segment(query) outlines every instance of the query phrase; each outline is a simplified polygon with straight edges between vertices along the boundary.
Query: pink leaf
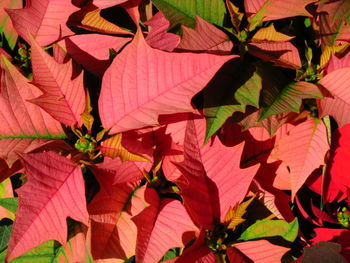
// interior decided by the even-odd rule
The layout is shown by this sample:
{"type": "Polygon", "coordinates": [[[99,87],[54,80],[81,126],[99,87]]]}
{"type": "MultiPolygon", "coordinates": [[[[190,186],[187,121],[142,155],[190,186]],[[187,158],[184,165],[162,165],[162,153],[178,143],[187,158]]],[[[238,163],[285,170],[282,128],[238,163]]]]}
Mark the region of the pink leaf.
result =
{"type": "Polygon", "coordinates": [[[130,1],[128,0],[93,0],[92,2],[94,6],[101,8],[107,8],[124,3],[125,2],[130,1]]]}
{"type": "Polygon", "coordinates": [[[186,243],[194,237],[193,232],[197,230],[182,204],[177,200],[175,200],[166,198],[161,200],[154,189],[148,188],[145,193],[145,201],[150,205],[132,219],[138,227],[136,254],[136,262],[158,262],[169,249],[175,247],[184,247],[186,243]]]}
{"type": "Polygon", "coordinates": [[[272,154],[274,158],[281,160],[287,165],[288,165],[291,171],[292,198],[294,198],[295,194],[304,183],[310,174],[317,168],[324,163],[325,155],[329,148],[327,138],[327,134],[325,126],[322,122],[318,122],[312,119],[311,119],[298,125],[290,131],[289,135],[284,137],[277,142],[277,145],[272,154]]]}
{"type": "Polygon", "coordinates": [[[117,52],[128,42],[130,41],[130,38],[115,37],[113,36],[97,34],[87,34],[83,35],[77,35],[66,38],[58,43],[59,45],[63,47],[72,58],[84,67],[89,71],[101,77],[110,64],[109,59],[109,49],[112,49],[117,52]]]}
{"type": "Polygon", "coordinates": [[[330,115],[334,117],[340,127],[350,122],[350,115],[346,113],[350,111],[350,94],[348,91],[350,87],[350,78],[349,80],[350,72],[350,67],[346,67],[335,70],[328,74],[320,80],[320,84],[329,90],[334,97],[326,97],[322,100],[318,100],[319,111],[320,117],[330,115]]]}
{"type": "Polygon", "coordinates": [[[335,70],[343,68],[350,67],[350,53],[347,53],[344,57],[340,58],[339,58],[334,55],[332,55],[329,61],[329,63],[326,69],[326,73],[329,74],[335,70]]]}
{"type": "Polygon", "coordinates": [[[28,42],[30,42],[28,32],[35,38],[39,45],[44,46],[48,45],[59,39],[69,35],[73,35],[74,34],[66,25],[68,18],[72,13],[79,10],[78,8],[71,4],[71,0],[27,0],[25,8],[21,9],[11,9],[7,10],[8,13],[18,34],[28,42]]]}
{"type": "Polygon", "coordinates": [[[200,17],[196,15],[196,28],[194,29],[182,26],[183,34],[181,41],[178,48],[190,51],[208,51],[225,54],[229,54],[232,48],[233,48],[233,44],[225,33],[218,29],[216,27],[200,17]]]}
{"type": "Polygon", "coordinates": [[[192,112],[191,98],[205,86],[223,64],[236,56],[219,56],[207,54],[183,54],[170,53],[150,48],[146,43],[140,30],[132,41],[114,60],[111,66],[107,70],[103,77],[102,88],[99,100],[99,110],[103,126],[106,128],[111,128],[111,133],[116,133],[132,129],[135,129],[158,124],[158,116],[161,114],[168,114],[182,112],[192,112]]]}
{"type": "Polygon", "coordinates": [[[84,182],[80,168],[64,157],[52,152],[42,152],[44,153],[24,154],[22,159],[26,174],[28,178],[28,182],[17,191],[19,198],[19,206],[8,248],[8,253],[6,259],[9,261],[16,257],[46,241],[51,240],[57,240],[62,244],[66,244],[67,232],[66,218],[69,217],[75,220],[82,222],[87,225],[88,221],[88,214],[86,208],[85,191],[84,182]]]}
{"type": "Polygon", "coordinates": [[[149,26],[149,33],[147,37],[146,38],[147,43],[153,48],[171,52],[172,51],[177,47],[180,42],[180,38],[178,35],[171,33],[167,33],[166,31],[170,25],[170,23],[161,12],[158,12],[149,20],[144,23],[149,26]]]}
{"type": "Polygon", "coordinates": [[[18,158],[16,153],[25,153],[33,150],[55,139],[64,139],[65,136],[59,123],[37,106],[27,102],[42,93],[26,79],[3,55],[1,59],[0,77],[1,81],[0,86],[1,90],[0,99],[0,112],[5,113],[0,116],[0,122],[7,125],[0,125],[0,157],[6,160],[10,167],[18,158]]]}
{"type": "Polygon", "coordinates": [[[254,55],[264,60],[273,61],[276,65],[288,68],[294,69],[298,69],[301,67],[301,63],[299,55],[298,49],[289,42],[265,42],[261,43],[252,43],[248,44],[248,51],[254,55]]]}
{"type": "Polygon", "coordinates": [[[54,118],[68,126],[73,125],[77,123],[80,127],[82,124],[81,114],[83,113],[85,106],[85,97],[82,73],[77,76],[73,76],[74,71],[72,61],[70,61],[65,64],[59,64],[47,53],[32,38],[31,47],[32,66],[34,78],[34,82],[44,93],[42,96],[30,101],[38,105],[50,114],[54,118]]]}
{"type": "Polygon", "coordinates": [[[188,121],[184,145],[185,158],[183,163],[177,164],[184,177],[179,179],[179,185],[183,195],[185,207],[187,206],[196,223],[202,226],[207,226],[212,224],[216,220],[224,221],[223,220],[229,207],[241,202],[245,196],[250,184],[258,169],[258,165],[244,169],[240,169],[240,160],[243,149],[243,143],[233,147],[225,147],[217,137],[200,149],[204,140],[205,130],[205,118],[192,121],[188,121]]]}
{"type": "Polygon", "coordinates": [[[284,254],[289,250],[289,248],[278,246],[268,242],[267,240],[260,240],[256,241],[251,241],[239,243],[235,243],[234,247],[241,251],[241,252],[255,263],[272,263],[281,262],[281,259],[284,254]]]}

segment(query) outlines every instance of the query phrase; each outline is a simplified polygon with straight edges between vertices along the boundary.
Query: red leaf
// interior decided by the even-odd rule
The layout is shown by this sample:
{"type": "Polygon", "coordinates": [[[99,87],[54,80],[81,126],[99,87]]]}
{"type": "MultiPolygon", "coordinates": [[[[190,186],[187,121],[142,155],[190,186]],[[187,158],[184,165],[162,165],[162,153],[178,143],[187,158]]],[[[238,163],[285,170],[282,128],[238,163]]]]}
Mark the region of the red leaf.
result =
{"type": "Polygon", "coordinates": [[[331,153],[330,172],[330,176],[332,180],[337,186],[340,189],[344,192],[350,188],[350,183],[348,179],[348,175],[346,171],[349,171],[350,167],[350,161],[349,163],[350,153],[350,124],[348,124],[339,129],[335,141],[332,146],[333,148],[331,153]]]}
{"type": "Polygon", "coordinates": [[[177,47],[180,42],[180,37],[177,35],[172,33],[168,33],[165,31],[169,28],[170,24],[170,23],[160,11],[159,12],[155,14],[152,18],[145,22],[144,24],[148,25],[149,29],[149,33],[147,37],[146,38],[146,42],[153,48],[171,52],[172,51],[177,47]]]}
{"type": "Polygon", "coordinates": [[[99,110],[103,126],[106,128],[111,128],[111,133],[116,133],[132,129],[135,129],[158,124],[158,116],[161,114],[168,114],[182,112],[192,112],[191,98],[205,86],[223,64],[236,56],[219,56],[207,54],[180,54],[170,53],[150,48],[146,43],[141,32],[139,30],[134,39],[114,60],[111,66],[104,74],[99,102],[99,110]]]}
{"type": "Polygon", "coordinates": [[[273,61],[277,65],[283,67],[294,69],[298,69],[301,67],[301,63],[299,55],[298,49],[289,42],[265,42],[261,43],[252,43],[248,44],[248,51],[254,55],[264,60],[273,61]]]}
{"type": "Polygon", "coordinates": [[[241,252],[255,263],[272,263],[281,262],[281,259],[284,254],[289,250],[289,248],[278,246],[268,242],[267,240],[260,240],[256,241],[251,241],[239,243],[235,243],[234,247],[241,251],[241,252]]]}
{"type": "Polygon", "coordinates": [[[81,114],[83,113],[85,106],[85,96],[82,73],[75,77],[73,75],[74,71],[72,61],[70,61],[65,64],[60,64],[58,63],[36,43],[36,42],[32,37],[31,42],[31,48],[32,66],[35,84],[45,93],[37,98],[30,101],[38,105],[50,114],[54,118],[68,126],[73,125],[77,123],[80,127],[82,124],[81,114]]]}
{"type": "Polygon", "coordinates": [[[24,154],[22,159],[26,174],[28,178],[28,182],[17,191],[19,198],[19,206],[8,248],[8,253],[6,259],[9,261],[29,250],[49,240],[57,240],[62,244],[66,244],[67,232],[66,218],[69,217],[75,220],[80,221],[87,225],[88,221],[88,214],[86,208],[85,191],[84,182],[80,168],[64,157],[52,152],[42,152],[44,153],[24,154]]]}
{"type": "Polygon", "coordinates": [[[137,226],[138,232],[137,236],[136,257],[136,262],[158,262],[169,249],[175,247],[184,247],[187,242],[194,238],[194,231],[198,231],[197,230],[182,204],[177,200],[166,198],[161,200],[154,189],[148,188],[145,193],[145,201],[150,205],[132,219],[137,226]]]}
{"type": "Polygon", "coordinates": [[[329,90],[334,97],[326,97],[322,100],[318,100],[319,111],[320,117],[330,115],[334,117],[340,127],[350,122],[350,114],[345,114],[350,111],[350,93],[348,92],[350,85],[350,68],[346,67],[335,70],[328,74],[320,80],[320,84],[329,90]]]}
{"type": "Polygon", "coordinates": [[[284,137],[277,142],[277,145],[272,154],[275,159],[282,160],[287,165],[288,165],[291,171],[292,199],[296,193],[304,183],[310,174],[317,168],[324,163],[325,155],[329,148],[327,137],[327,133],[325,125],[322,122],[318,123],[315,120],[311,119],[306,121],[305,121],[298,125],[290,131],[289,135],[284,137]]]}
{"type": "Polygon", "coordinates": [[[1,61],[1,73],[0,77],[1,81],[0,108],[0,112],[5,113],[0,116],[0,122],[7,125],[0,125],[0,158],[4,158],[10,167],[18,158],[16,153],[24,153],[29,152],[47,143],[54,139],[64,139],[65,136],[59,123],[37,106],[27,102],[42,93],[37,88],[30,84],[28,80],[22,75],[17,70],[6,58],[2,56],[1,61]]]}
{"type": "Polygon", "coordinates": [[[40,46],[46,46],[63,37],[74,34],[66,25],[69,16],[74,12],[80,10],[72,4],[70,0],[26,0],[26,7],[22,9],[11,9],[7,10],[8,13],[18,34],[28,42],[30,42],[28,32],[34,37],[40,46]]]}
{"type": "Polygon", "coordinates": [[[218,138],[214,138],[211,142],[200,148],[204,140],[205,130],[205,119],[188,120],[184,145],[185,160],[177,166],[184,175],[178,182],[182,192],[185,206],[187,206],[196,223],[201,226],[209,226],[216,220],[222,222],[229,207],[241,202],[245,196],[253,178],[257,171],[258,165],[244,169],[240,169],[240,160],[243,149],[243,143],[233,147],[227,147],[222,144],[218,138]]]}
{"type": "Polygon", "coordinates": [[[121,184],[114,186],[110,185],[113,178],[100,174],[95,174],[96,177],[100,184],[100,191],[94,198],[88,206],[91,221],[92,241],[91,247],[94,259],[98,260],[115,258],[125,260],[134,254],[136,241],[136,226],[131,220],[131,215],[124,211],[123,210],[133,193],[135,186],[131,184],[121,184]]]}
{"type": "Polygon", "coordinates": [[[182,26],[183,33],[181,41],[178,48],[190,51],[208,51],[225,54],[229,54],[232,48],[233,48],[233,44],[225,33],[218,29],[216,27],[200,17],[196,15],[196,28],[194,29],[182,26]]]}

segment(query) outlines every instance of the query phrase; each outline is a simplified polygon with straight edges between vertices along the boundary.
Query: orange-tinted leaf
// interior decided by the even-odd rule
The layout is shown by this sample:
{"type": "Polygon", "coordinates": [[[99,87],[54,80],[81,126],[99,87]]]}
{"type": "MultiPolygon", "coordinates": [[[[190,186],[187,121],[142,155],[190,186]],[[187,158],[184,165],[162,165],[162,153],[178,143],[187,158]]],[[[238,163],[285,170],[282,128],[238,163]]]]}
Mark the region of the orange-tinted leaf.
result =
{"type": "Polygon", "coordinates": [[[91,116],[91,111],[92,111],[90,95],[88,90],[86,90],[86,100],[84,112],[81,115],[83,124],[87,129],[90,134],[91,130],[91,129],[94,122],[94,118],[92,114],[91,116]]]}
{"type": "Polygon", "coordinates": [[[108,139],[104,140],[101,144],[101,151],[103,155],[113,158],[119,157],[120,158],[122,162],[129,161],[130,161],[146,162],[150,160],[139,154],[129,152],[122,144],[122,133],[115,135],[108,139]]]}
{"type": "Polygon", "coordinates": [[[271,24],[270,26],[259,29],[252,38],[252,41],[257,42],[269,41],[274,42],[283,42],[288,41],[294,38],[294,37],[286,35],[275,30],[274,24],[271,24]]]}
{"type": "Polygon", "coordinates": [[[225,224],[227,224],[227,228],[230,229],[235,229],[236,226],[245,221],[246,220],[242,217],[245,213],[247,208],[254,198],[250,198],[250,199],[240,204],[236,204],[233,208],[231,206],[229,209],[226,214],[224,221],[225,224]]]}
{"type": "Polygon", "coordinates": [[[84,29],[96,32],[107,34],[133,35],[132,34],[132,33],[110,22],[101,16],[101,13],[102,9],[89,10],[82,9],[82,10],[74,14],[70,19],[70,23],[74,26],[84,29]]]}

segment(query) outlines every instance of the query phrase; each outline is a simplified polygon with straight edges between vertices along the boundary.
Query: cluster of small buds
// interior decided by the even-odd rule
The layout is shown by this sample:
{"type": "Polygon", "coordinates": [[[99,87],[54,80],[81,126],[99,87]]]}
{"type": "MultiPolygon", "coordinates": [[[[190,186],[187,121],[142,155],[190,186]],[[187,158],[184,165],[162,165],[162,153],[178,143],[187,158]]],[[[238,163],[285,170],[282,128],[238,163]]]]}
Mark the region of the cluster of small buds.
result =
{"type": "Polygon", "coordinates": [[[226,251],[227,247],[224,243],[225,240],[228,236],[229,235],[225,232],[218,230],[220,231],[214,231],[217,229],[212,230],[206,229],[205,232],[205,238],[207,246],[215,253],[221,252],[222,251],[226,251]]]}
{"type": "Polygon", "coordinates": [[[91,135],[87,134],[80,138],[79,138],[75,144],[75,148],[81,152],[86,153],[90,153],[94,151],[96,147],[96,141],[91,135]]]}
{"type": "Polygon", "coordinates": [[[350,215],[350,211],[346,208],[348,207],[343,207],[337,214],[337,218],[339,223],[345,227],[349,227],[350,215]]]}

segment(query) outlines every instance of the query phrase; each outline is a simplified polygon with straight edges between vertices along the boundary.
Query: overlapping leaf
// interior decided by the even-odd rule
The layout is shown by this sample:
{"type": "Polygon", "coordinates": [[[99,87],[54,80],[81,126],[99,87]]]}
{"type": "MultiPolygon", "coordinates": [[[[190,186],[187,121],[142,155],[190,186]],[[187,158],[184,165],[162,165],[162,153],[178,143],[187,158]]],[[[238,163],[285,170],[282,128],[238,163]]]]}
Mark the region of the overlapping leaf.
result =
{"type": "Polygon", "coordinates": [[[350,115],[346,113],[350,111],[350,93],[348,92],[350,85],[350,78],[349,80],[350,72],[350,68],[346,67],[335,70],[328,74],[320,80],[320,84],[322,85],[330,91],[333,97],[326,97],[323,99],[318,101],[320,117],[331,115],[337,122],[340,127],[350,122],[350,115]]]}
{"type": "Polygon", "coordinates": [[[66,138],[59,123],[37,106],[27,102],[40,94],[40,91],[35,87],[22,75],[18,71],[6,58],[2,56],[1,61],[1,83],[0,110],[1,114],[0,119],[1,123],[6,124],[0,126],[0,157],[6,160],[10,167],[18,158],[16,153],[22,153],[31,151],[53,140],[58,140],[66,138]]]}
{"type": "Polygon", "coordinates": [[[157,193],[152,189],[150,188],[145,191],[145,201],[150,204],[146,209],[132,219],[134,220],[138,228],[136,255],[137,262],[158,262],[166,252],[173,247],[184,247],[187,242],[194,237],[193,232],[197,230],[183,205],[179,201],[170,199],[160,199],[157,193]]]}
{"type": "Polygon", "coordinates": [[[28,178],[28,182],[17,191],[19,198],[19,206],[16,219],[13,226],[13,232],[10,239],[8,249],[7,260],[10,260],[48,240],[57,240],[62,244],[66,244],[67,234],[66,218],[69,217],[73,219],[87,224],[88,220],[88,215],[86,207],[84,183],[80,167],[77,166],[68,159],[53,152],[43,152],[23,155],[22,159],[26,174],[28,178]]]}
{"type": "Polygon", "coordinates": [[[298,49],[289,42],[265,42],[261,43],[252,43],[248,44],[248,51],[255,56],[267,61],[273,61],[277,65],[283,67],[294,69],[298,69],[301,67],[301,63],[299,55],[298,49]]]}
{"type": "Polygon", "coordinates": [[[239,243],[237,243],[233,246],[236,248],[240,251],[247,257],[255,263],[272,263],[281,262],[281,259],[284,254],[290,249],[285,247],[275,245],[265,240],[259,240],[257,241],[251,241],[239,243]]]}
{"type": "Polygon", "coordinates": [[[103,76],[102,88],[99,100],[99,110],[103,126],[106,128],[111,128],[111,133],[115,133],[144,127],[158,124],[158,116],[161,114],[168,114],[182,112],[190,112],[194,110],[191,104],[191,98],[206,85],[220,67],[227,61],[236,56],[220,56],[208,54],[180,54],[170,53],[150,48],[146,43],[140,31],[138,31],[132,43],[127,46],[120,55],[117,56],[110,67],[103,76]]]}
{"type": "Polygon", "coordinates": [[[52,43],[65,36],[73,35],[73,33],[66,24],[69,16],[80,9],[74,6],[70,0],[28,0],[24,9],[11,9],[7,10],[8,13],[18,34],[28,42],[30,42],[29,33],[34,36],[39,45],[44,46],[52,43]]]}
{"type": "Polygon", "coordinates": [[[286,86],[277,94],[273,94],[277,91],[273,89],[266,90],[267,92],[271,92],[270,96],[274,98],[267,107],[264,108],[259,119],[263,120],[273,115],[274,115],[289,111],[297,112],[297,114],[300,110],[302,99],[313,98],[323,98],[322,94],[318,87],[314,84],[306,82],[298,82],[286,86]]]}
{"type": "Polygon", "coordinates": [[[9,46],[13,49],[16,43],[18,35],[16,31],[14,30],[12,22],[9,17],[5,10],[5,8],[12,9],[17,9],[22,8],[22,1],[20,0],[2,0],[0,4],[0,33],[4,33],[4,35],[8,42],[9,46]]]}
{"type": "Polygon", "coordinates": [[[83,9],[70,17],[70,24],[71,24],[79,28],[101,33],[108,34],[128,35],[132,35],[132,33],[110,22],[101,16],[102,9],[92,9],[94,10],[87,9],[83,9]]]}
{"type": "Polygon", "coordinates": [[[207,1],[195,0],[156,0],[152,2],[161,10],[171,23],[171,27],[179,24],[194,28],[195,26],[195,16],[197,15],[211,23],[221,26],[223,25],[226,10],[224,1],[216,0],[207,1]]]}
{"type": "Polygon", "coordinates": [[[221,54],[229,54],[234,44],[229,40],[227,35],[205,20],[200,17],[201,16],[196,16],[196,25],[195,29],[183,26],[182,29],[182,36],[181,41],[178,48],[190,51],[207,51],[216,53],[221,54]]]}
{"type": "Polygon", "coordinates": [[[275,20],[289,17],[300,16],[311,16],[311,14],[307,11],[305,7],[309,4],[315,1],[311,0],[286,0],[288,1],[282,0],[257,0],[259,1],[251,0],[245,0],[244,2],[245,10],[249,18],[250,24],[251,29],[255,28],[259,23],[264,21],[275,20]],[[283,10],[283,12],[280,11],[283,10]]]}
{"type": "Polygon", "coordinates": [[[96,34],[85,34],[81,35],[77,35],[66,38],[58,43],[58,45],[64,48],[71,57],[89,71],[101,77],[110,64],[109,58],[110,54],[109,50],[111,49],[117,52],[132,39],[125,37],[125,38],[106,35],[96,34]]]}
{"type": "Polygon", "coordinates": [[[149,20],[144,23],[149,26],[149,33],[147,37],[146,38],[147,43],[152,47],[158,49],[166,51],[172,51],[177,47],[180,42],[180,37],[177,35],[172,33],[168,33],[165,31],[169,28],[170,24],[168,20],[167,20],[161,12],[158,12],[149,20]]]}
{"type": "Polygon", "coordinates": [[[38,105],[46,111],[53,117],[68,126],[77,124],[81,127],[82,123],[81,114],[83,113],[85,106],[85,96],[83,82],[83,75],[82,73],[75,77],[73,74],[73,62],[70,61],[65,64],[59,64],[47,53],[40,47],[32,37],[31,42],[32,53],[31,51],[32,61],[32,65],[34,77],[34,82],[44,93],[43,95],[30,101],[38,105]]]}
{"type": "Polygon", "coordinates": [[[289,135],[284,137],[278,141],[275,151],[273,154],[274,158],[284,161],[289,167],[291,171],[292,198],[304,183],[310,174],[317,168],[324,163],[324,157],[329,148],[326,129],[323,123],[319,121],[310,119],[310,120],[305,121],[298,125],[290,131],[289,135]]]}
{"type": "Polygon", "coordinates": [[[246,77],[243,72],[233,72],[238,75],[238,79],[235,79],[235,82],[219,91],[215,89],[205,91],[205,105],[204,112],[206,119],[206,130],[205,143],[215,133],[235,111],[245,112],[247,106],[250,105],[255,107],[259,107],[260,92],[262,87],[262,78],[255,72],[249,77],[249,72],[246,77]],[[227,95],[233,93],[231,98],[227,95]],[[217,99],[214,97],[220,97],[217,99]],[[243,77],[243,79],[239,79],[243,77]]]}
{"type": "Polygon", "coordinates": [[[205,122],[203,118],[197,120],[188,122],[184,146],[184,150],[185,158],[183,162],[177,165],[184,174],[183,181],[179,181],[184,200],[184,204],[189,208],[197,224],[205,226],[210,224],[216,220],[223,222],[229,207],[241,202],[246,194],[249,186],[259,166],[257,165],[243,169],[240,168],[240,158],[243,148],[243,143],[233,147],[225,147],[217,137],[210,143],[201,148],[205,133],[205,122]]]}

